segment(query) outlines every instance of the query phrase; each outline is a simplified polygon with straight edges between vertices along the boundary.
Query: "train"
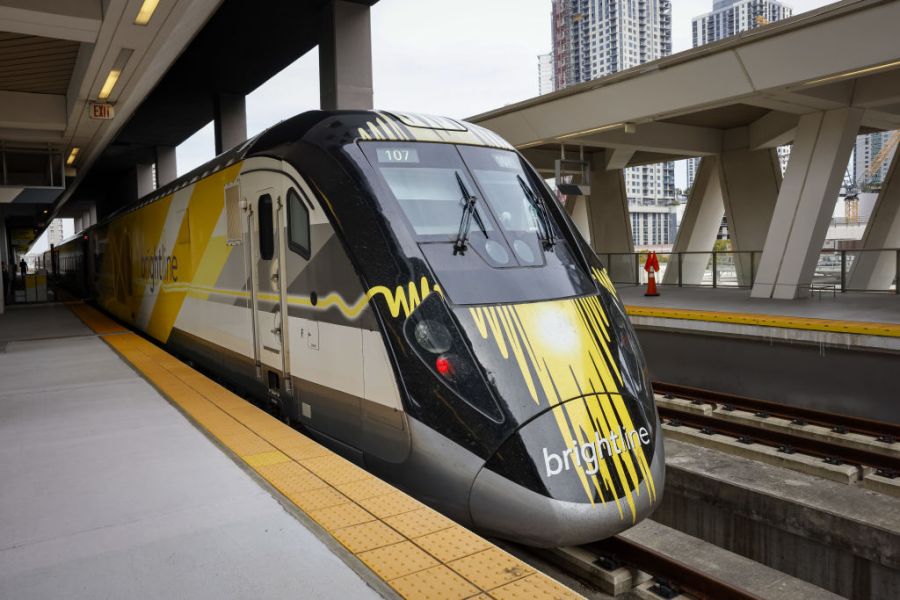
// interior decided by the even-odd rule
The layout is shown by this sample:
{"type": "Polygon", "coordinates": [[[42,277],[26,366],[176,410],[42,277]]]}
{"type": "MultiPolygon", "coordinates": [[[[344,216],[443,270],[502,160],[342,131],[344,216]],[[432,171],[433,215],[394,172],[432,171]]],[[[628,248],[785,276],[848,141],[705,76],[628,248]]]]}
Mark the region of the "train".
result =
{"type": "Polygon", "coordinates": [[[60,277],[109,314],[282,415],[298,429],[459,522],[486,534],[538,547],[570,546],[611,536],[647,517],[661,501],[665,479],[662,431],[640,345],[605,268],[540,175],[513,146],[488,129],[452,118],[393,111],[310,111],[285,120],[76,235],[46,258],[60,277]]]}

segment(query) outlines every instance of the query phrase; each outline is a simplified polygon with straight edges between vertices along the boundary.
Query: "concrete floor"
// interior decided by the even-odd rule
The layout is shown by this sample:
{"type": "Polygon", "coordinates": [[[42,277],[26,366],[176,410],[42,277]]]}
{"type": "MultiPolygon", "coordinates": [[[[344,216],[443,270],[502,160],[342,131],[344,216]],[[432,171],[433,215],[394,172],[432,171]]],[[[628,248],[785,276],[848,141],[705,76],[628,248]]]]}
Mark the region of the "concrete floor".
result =
{"type": "Polygon", "coordinates": [[[885,293],[838,293],[833,298],[831,294],[793,300],[782,300],[750,298],[750,290],[738,289],[659,286],[660,297],[644,297],[645,286],[617,285],[617,290],[623,303],[630,305],[715,311],[735,312],[841,320],[900,323],[900,295],[885,293]]]}
{"type": "Polygon", "coordinates": [[[0,598],[367,598],[379,596],[327,546],[283,509],[273,497],[214,445],[63,306],[8,309],[0,321],[0,598]]]}

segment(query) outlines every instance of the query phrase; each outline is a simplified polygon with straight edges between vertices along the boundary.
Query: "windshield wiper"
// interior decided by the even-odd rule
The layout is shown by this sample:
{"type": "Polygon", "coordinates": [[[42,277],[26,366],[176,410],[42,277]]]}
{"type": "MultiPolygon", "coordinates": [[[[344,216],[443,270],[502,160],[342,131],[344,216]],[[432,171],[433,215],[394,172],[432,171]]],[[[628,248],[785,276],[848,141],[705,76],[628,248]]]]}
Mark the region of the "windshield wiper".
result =
{"type": "Polygon", "coordinates": [[[455,174],[463,199],[463,211],[456,240],[454,245],[453,255],[464,253],[468,246],[468,238],[473,215],[485,237],[488,237],[487,231],[481,217],[475,208],[477,199],[476,197],[470,194],[458,171],[455,174]]]}
{"type": "Polygon", "coordinates": [[[521,187],[537,216],[539,223],[539,231],[538,235],[546,249],[550,249],[557,243],[557,239],[553,234],[550,222],[550,217],[545,203],[539,200],[531,189],[518,173],[516,177],[521,187]]]}

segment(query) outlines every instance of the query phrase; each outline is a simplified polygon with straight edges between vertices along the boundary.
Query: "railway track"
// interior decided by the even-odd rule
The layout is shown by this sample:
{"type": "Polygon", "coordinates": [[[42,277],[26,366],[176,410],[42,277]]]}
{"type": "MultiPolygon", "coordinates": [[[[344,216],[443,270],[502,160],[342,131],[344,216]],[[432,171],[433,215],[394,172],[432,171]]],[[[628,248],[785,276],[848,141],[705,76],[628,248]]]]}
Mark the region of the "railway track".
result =
{"type": "Polygon", "coordinates": [[[761,597],[674,559],[653,549],[620,536],[615,536],[606,540],[583,546],[583,549],[596,554],[600,557],[601,564],[605,562],[610,566],[615,566],[621,562],[652,575],[654,579],[648,591],[661,598],[672,598],[680,594],[686,594],[699,600],[718,600],[727,598],[734,600],[761,600],[761,597]]]}
{"type": "Polygon", "coordinates": [[[819,411],[706,390],[658,382],[653,383],[654,392],[662,395],[658,402],[659,415],[671,426],[691,426],[707,434],[717,433],[733,437],[744,443],[757,443],[774,447],[786,454],[799,453],[819,457],[832,464],[847,464],[876,469],[879,475],[893,479],[900,476],[900,426],[851,416],[819,411]],[[712,409],[705,412],[699,409],[709,405],[712,409]],[[678,399],[683,401],[679,404],[673,403],[678,399]]]}
{"type": "Polygon", "coordinates": [[[552,568],[542,567],[550,575],[571,578],[611,596],[635,598],[663,598],[688,597],[698,600],[759,600],[760,596],[662,552],[622,535],[579,546],[550,549],[539,549],[516,546],[510,550],[539,556],[559,570],[557,575],[552,568]]]}

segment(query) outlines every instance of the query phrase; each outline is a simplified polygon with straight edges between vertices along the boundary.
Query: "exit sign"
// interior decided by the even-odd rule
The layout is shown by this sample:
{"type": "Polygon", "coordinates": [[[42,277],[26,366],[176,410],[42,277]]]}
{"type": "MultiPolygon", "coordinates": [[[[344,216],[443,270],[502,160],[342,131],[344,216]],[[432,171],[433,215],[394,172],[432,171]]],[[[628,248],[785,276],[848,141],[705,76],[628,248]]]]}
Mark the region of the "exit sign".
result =
{"type": "Polygon", "coordinates": [[[108,103],[100,103],[92,102],[90,105],[90,118],[101,120],[109,120],[113,118],[115,114],[113,106],[108,103]]]}

